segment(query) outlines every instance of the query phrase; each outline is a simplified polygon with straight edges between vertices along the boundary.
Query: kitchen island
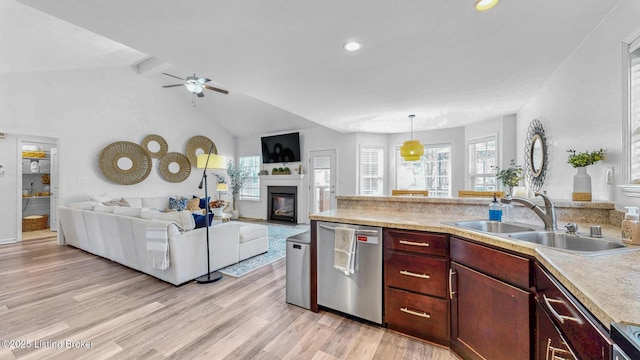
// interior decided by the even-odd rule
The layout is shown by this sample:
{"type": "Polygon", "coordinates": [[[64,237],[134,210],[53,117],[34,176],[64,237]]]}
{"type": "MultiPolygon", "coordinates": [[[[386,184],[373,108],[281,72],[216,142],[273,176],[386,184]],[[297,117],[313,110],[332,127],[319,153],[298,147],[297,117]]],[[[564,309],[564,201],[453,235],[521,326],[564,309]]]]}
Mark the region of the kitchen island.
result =
{"type": "MultiPolygon", "coordinates": [[[[486,219],[487,199],[444,199],[405,197],[375,197],[346,196],[338,198],[338,209],[311,215],[310,220],[350,224],[377,226],[389,229],[401,229],[444,234],[465,239],[533,259],[547,269],[607,330],[612,322],[640,323],[640,251],[598,256],[580,256],[531,243],[464,229],[447,224],[455,221],[477,219],[486,219]]],[[[620,229],[618,220],[620,216],[611,203],[557,201],[558,227],[562,228],[565,222],[576,222],[582,231],[595,224],[602,225],[602,235],[619,238],[620,229]]],[[[542,224],[531,210],[516,205],[516,221],[541,228],[542,224]]]]}

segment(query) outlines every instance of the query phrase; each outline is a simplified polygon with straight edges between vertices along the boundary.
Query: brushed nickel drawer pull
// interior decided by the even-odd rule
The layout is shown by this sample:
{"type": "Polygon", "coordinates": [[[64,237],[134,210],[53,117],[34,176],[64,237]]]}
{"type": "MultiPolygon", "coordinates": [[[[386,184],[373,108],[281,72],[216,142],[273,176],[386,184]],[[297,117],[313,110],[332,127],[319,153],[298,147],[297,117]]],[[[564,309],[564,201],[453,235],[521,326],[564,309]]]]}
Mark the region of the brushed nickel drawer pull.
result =
{"type": "Polygon", "coordinates": [[[398,271],[403,275],[415,277],[425,279],[430,279],[430,275],[426,274],[419,274],[403,270],[398,271]]]}
{"type": "Polygon", "coordinates": [[[425,247],[429,247],[431,245],[428,243],[420,242],[416,242],[404,240],[400,240],[399,243],[401,244],[415,246],[425,247]]]}
{"type": "Polygon", "coordinates": [[[429,319],[431,317],[430,314],[423,312],[417,312],[409,309],[405,307],[401,307],[400,310],[400,311],[416,316],[429,319]]]}
{"type": "Polygon", "coordinates": [[[548,308],[554,317],[562,324],[564,324],[564,321],[567,320],[576,322],[580,324],[582,323],[582,320],[578,318],[567,316],[561,315],[555,310],[551,304],[552,302],[555,303],[565,304],[565,302],[559,299],[551,299],[547,298],[545,294],[543,294],[543,299],[548,308]]]}

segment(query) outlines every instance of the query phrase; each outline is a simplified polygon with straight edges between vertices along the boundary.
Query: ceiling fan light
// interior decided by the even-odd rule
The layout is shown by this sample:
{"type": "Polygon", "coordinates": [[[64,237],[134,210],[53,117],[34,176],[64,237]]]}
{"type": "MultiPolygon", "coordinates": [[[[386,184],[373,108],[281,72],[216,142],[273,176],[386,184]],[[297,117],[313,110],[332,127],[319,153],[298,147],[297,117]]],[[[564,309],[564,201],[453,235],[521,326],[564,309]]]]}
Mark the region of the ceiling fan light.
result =
{"type": "Polygon", "coordinates": [[[197,83],[191,82],[187,82],[185,85],[189,91],[195,94],[201,93],[203,90],[202,86],[197,83]]]}

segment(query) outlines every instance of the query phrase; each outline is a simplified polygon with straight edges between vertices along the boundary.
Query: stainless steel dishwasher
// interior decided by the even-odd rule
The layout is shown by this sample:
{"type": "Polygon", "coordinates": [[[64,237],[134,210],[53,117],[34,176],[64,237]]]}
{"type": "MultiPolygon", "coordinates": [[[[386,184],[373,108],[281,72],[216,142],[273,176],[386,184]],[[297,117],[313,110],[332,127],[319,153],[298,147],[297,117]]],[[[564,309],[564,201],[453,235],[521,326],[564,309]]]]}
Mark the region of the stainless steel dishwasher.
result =
{"type": "Polygon", "coordinates": [[[382,228],[376,227],[342,224],[323,222],[317,222],[317,299],[318,305],[367,320],[382,325],[382,270],[382,257],[383,251],[382,228]],[[353,274],[347,275],[334,268],[335,227],[343,227],[355,229],[356,244],[355,269],[353,274]]]}

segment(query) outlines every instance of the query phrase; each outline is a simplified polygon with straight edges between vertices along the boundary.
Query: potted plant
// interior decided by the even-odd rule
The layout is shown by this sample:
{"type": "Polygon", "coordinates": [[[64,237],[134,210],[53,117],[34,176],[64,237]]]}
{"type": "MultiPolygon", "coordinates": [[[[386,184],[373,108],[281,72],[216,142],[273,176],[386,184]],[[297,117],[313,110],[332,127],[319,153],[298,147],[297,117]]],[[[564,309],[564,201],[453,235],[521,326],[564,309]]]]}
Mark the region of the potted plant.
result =
{"type": "Polygon", "coordinates": [[[232,218],[237,219],[239,215],[236,205],[239,193],[244,185],[248,177],[249,173],[246,169],[242,169],[236,168],[231,160],[227,163],[227,173],[229,176],[230,184],[229,182],[229,187],[232,194],[233,203],[232,210],[232,218]]]}
{"type": "Polygon", "coordinates": [[[577,169],[577,172],[574,176],[573,183],[572,201],[592,201],[591,182],[591,178],[587,172],[586,167],[603,160],[606,150],[602,149],[590,151],[587,151],[578,153],[573,149],[566,150],[569,154],[567,162],[577,169]]]}
{"type": "Polygon", "coordinates": [[[515,160],[511,159],[510,163],[508,168],[502,170],[498,167],[495,167],[496,173],[496,178],[501,182],[503,186],[507,188],[507,196],[512,196],[513,188],[518,185],[523,178],[522,173],[523,171],[522,166],[516,164],[515,160]]]}

